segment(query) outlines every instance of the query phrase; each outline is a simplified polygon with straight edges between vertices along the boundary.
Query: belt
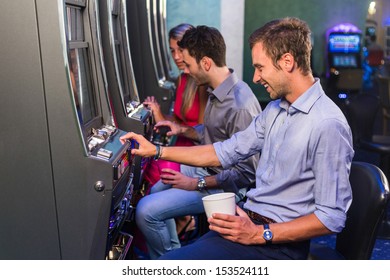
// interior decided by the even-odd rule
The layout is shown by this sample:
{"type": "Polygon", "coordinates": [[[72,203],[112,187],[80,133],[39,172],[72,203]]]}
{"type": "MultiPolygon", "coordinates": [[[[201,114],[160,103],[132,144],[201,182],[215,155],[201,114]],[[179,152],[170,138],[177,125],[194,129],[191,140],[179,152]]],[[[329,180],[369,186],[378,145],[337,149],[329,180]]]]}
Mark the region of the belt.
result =
{"type": "Polygon", "coordinates": [[[263,224],[277,223],[276,222],[276,221],[272,219],[261,215],[252,211],[245,209],[247,210],[245,210],[249,217],[254,220],[263,224]]]}
{"type": "Polygon", "coordinates": [[[219,173],[215,171],[215,170],[208,167],[203,168],[209,173],[209,175],[213,176],[214,175],[218,174],[219,173]]]}

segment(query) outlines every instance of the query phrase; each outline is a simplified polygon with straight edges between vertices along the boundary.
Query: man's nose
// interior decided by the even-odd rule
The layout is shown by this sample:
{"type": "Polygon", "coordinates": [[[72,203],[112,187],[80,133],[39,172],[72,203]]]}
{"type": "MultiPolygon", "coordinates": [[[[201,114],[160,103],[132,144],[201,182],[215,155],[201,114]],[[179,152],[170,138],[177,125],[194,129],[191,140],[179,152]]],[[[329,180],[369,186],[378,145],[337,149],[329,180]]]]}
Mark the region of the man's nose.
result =
{"type": "Polygon", "coordinates": [[[255,70],[254,72],[253,79],[253,83],[258,84],[260,83],[261,77],[260,73],[257,73],[259,72],[255,70]]]}

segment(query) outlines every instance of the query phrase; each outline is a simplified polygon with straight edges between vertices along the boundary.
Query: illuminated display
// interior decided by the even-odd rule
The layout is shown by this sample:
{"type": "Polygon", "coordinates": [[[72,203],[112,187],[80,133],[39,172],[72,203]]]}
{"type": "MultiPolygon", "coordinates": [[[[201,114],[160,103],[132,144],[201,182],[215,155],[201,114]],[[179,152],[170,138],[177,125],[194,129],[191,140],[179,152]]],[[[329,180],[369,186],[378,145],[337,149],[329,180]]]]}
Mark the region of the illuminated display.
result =
{"type": "Polygon", "coordinates": [[[125,171],[126,169],[129,165],[129,157],[128,153],[126,153],[122,156],[120,164],[120,174],[122,175],[125,171]]]}
{"type": "Polygon", "coordinates": [[[350,67],[354,68],[358,66],[357,62],[356,55],[334,55],[333,58],[333,66],[338,67],[350,67]]]}
{"type": "Polygon", "coordinates": [[[114,180],[119,180],[129,166],[130,164],[130,159],[129,152],[127,152],[122,155],[120,160],[118,160],[114,167],[114,180]]]}
{"type": "Polygon", "coordinates": [[[341,53],[356,53],[360,52],[360,35],[358,34],[330,34],[329,37],[329,52],[334,53],[338,52],[341,53]]]}

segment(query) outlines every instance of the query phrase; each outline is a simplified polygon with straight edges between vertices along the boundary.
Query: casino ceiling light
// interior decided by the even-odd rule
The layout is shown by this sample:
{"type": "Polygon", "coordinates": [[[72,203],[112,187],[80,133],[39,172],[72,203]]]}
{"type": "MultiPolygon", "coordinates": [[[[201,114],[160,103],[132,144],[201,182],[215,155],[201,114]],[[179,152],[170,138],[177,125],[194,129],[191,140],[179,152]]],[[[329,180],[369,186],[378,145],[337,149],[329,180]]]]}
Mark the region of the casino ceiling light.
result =
{"type": "Polygon", "coordinates": [[[376,3],[377,2],[373,1],[372,2],[371,1],[368,9],[368,13],[371,15],[374,15],[376,12],[376,3]]]}

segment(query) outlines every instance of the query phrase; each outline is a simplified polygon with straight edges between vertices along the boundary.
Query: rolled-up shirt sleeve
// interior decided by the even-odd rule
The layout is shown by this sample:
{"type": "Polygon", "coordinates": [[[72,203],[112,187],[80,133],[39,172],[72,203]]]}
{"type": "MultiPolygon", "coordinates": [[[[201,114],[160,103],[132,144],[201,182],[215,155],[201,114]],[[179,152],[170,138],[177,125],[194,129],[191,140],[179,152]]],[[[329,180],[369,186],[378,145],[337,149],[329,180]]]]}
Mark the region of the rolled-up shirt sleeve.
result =
{"type": "Polygon", "coordinates": [[[316,179],[314,185],[315,214],[320,221],[330,230],[334,232],[340,232],[343,228],[345,223],[347,210],[348,210],[352,201],[352,193],[349,178],[350,171],[353,154],[353,149],[351,146],[349,127],[335,119],[330,119],[320,122],[317,128],[312,131],[317,135],[312,139],[317,139],[316,143],[310,146],[313,148],[313,172],[316,179]]]}
{"type": "Polygon", "coordinates": [[[221,187],[223,187],[225,191],[231,191],[250,186],[255,186],[256,174],[256,169],[259,161],[260,153],[260,145],[261,141],[256,137],[255,128],[257,116],[245,130],[235,133],[231,138],[221,142],[214,143],[214,148],[216,151],[217,155],[224,170],[217,174],[217,181],[221,187]]]}
{"type": "MultiPolygon", "coordinates": [[[[200,124],[196,125],[193,127],[196,132],[198,139],[204,139],[204,126],[203,124],[200,124]]],[[[203,142],[201,141],[200,140],[201,144],[203,144],[205,143],[201,143],[203,142]]]]}
{"type": "MultiPolygon", "coordinates": [[[[256,169],[260,155],[258,151],[255,153],[242,155],[238,160],[235,160],[233,164],[222,166],[224,167],[216,176],[217,184],[225,190],[223,191],[229,191],[237,193],[240,188],[255,187],[256,177],[256,169]]],[[[238,110],[226,117],[228,126],[227,130],[232,131],[232,133],[240,133],[248,128],[248,127],[252,122],[254,118],[252,114],[246,110],[238,110]]],[[[226,140],[227,144],[225,149],[237,150],[230,144],[237,143],[236,134],[231,134],[231,140],[226,140]]]]}
{"type": "Polygon", "coordinates": [[[222,167],[226,169],[234,165],[240,161],[245,159],[253,155],[260,153],[263,145],[264,140],[264,136],[257,127],[261,126],[261,117],[266,113],[262,113],[253,119],[249,125],[245,130],[235,133],[231,138],[221,142],[214,143],[214,148],[222,167]]]}

